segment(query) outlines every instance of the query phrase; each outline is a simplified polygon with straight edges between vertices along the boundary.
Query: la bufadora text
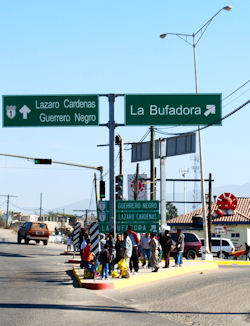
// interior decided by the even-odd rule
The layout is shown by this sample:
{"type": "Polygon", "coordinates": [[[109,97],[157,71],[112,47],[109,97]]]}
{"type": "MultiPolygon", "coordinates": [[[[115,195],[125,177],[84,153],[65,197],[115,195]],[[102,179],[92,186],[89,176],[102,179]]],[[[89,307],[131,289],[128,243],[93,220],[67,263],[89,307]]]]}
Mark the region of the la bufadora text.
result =
{"type": "MultiPolygon", "coordinates": [[[[96,107],[96,102],[94,101],[82,101],[79,99],[75,101],[70,101],[69,99],[65,99],[63,102],[63,108],[68,109],[95,109],[96,107]]],[[[70,122],[71,120],[71,115],[67,114],[61,114],[63,115],[57,114],[47,114],[43,112],[43,113],[40,114],[39,118],[41,122],[70,122]]],[[[51,109],[60,109],[60,103],[57,101],[49,102],[51,101],[37,101],[36,99],[35,104],[36,109],[42,109],[42,110],[46,109],[50,110],[51,109]]],[[[78,112],[74,114],[74,121],[77,122],[82,122],[86,124],[90,122],[95,122],[97,118],[95,114],[83,114],[79,112],[78,112]]]]}
{"type": "MultiPolygon", "coordinates": [[[[149,112],[147,109],[146,114],[150,113],[148,114],[151,116],[155,116],[160,115],[158,116],[175,115],[201,115],[201,108],[199,107],[186,107],[181,105],[177,107],[172,107],[168,105],[167,105],[163,107],[159,107],[153,104],[149,106],[149,112]]],[[[131,116],[143,116],[145,113],[145,109],[142,107],[134,108],[134,106],[130,104],[130,112],[131,116]]]]}

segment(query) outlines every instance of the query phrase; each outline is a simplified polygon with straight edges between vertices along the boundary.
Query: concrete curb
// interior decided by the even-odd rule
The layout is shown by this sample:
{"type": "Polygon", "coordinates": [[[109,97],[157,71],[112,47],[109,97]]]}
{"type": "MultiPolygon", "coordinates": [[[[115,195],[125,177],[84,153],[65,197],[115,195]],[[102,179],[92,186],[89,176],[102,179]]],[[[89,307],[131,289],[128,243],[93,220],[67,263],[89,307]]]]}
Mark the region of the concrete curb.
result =
{"type": "Polygon", "coordinates": [[[113,281],[105,281],[105,282],[97,280],[88,280],[84,279],[80,272],[80,268],[74,266],[73,269],[73,273],[74,275],[78,281],[80,287],[89,289],[94,290],[109,290],[114,289],[114,286],[113,281]]]}
{"type": "Polygon", "coordinates": [[[206,263],[197,265],[178,268],[172,267],[169,269],[163,270],[161,269],[158,273],[154,273],[150,272],[146,274],[142,275],[138,275],[134,277],[127,279],[114,279],[110,281],[105,281],[105,282],[97,280],[96,281],[92,280],[85,280],[80,273],[80,269],[74,265],[73,272],[78,281],[79,285],[84,288],[96,290],[124,289],[125,288],[143,284],[150,283],[161,280],[186,274],[193,272],[199,272],[201,273],[205,271],[211,270],[215,270],[219,268],[218,264],[214,262],[206,263]]]}

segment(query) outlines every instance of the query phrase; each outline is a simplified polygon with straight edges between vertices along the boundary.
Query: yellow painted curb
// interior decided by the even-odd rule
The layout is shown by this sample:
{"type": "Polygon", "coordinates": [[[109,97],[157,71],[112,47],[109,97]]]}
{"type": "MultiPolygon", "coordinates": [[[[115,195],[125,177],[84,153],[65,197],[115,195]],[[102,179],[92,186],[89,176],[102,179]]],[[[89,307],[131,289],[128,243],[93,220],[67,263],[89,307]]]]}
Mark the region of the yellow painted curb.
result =
{"type": "Polygon", "coordinates": [[[215,262],[219,265],[243,265],[250,266],[250,262],[248,261],[217,261],[215,262]]]}
{"type": "Polygon", "coordinates": [[[76,278],[78,282],[80,287],[82,287],[82,281],[84,280],[83,276],[81,276],[78,269],[74,266],[73,269],[73,273],[76,278]]]}
{"type": "Polygon", "coordinates": [[[139,276],[133,277],[135,278],[124,279],[120,279],[116,281],[114,281],[114,289],[121,289],[132,286],[156,281],[181,275],[192,272],[201,272],[205,270],[213,270],[218,269],[218,264],[216,263],[210,264],[212,263],[206,263],[208,264],[190,266],[186,267],[174,267],[167,270],[162,271],[155,273],[150,273],[145,275],[139,276]]]}
{"type": "Polygon", "coordinates": [[[203,260],[199,261],[199,262],[206,263],[217,263],[219,265],[243,265],[250,266],[250,261],[244,261],[230,260],[216,261],[218,260],[214,261],[201,261],[203,260]]]}

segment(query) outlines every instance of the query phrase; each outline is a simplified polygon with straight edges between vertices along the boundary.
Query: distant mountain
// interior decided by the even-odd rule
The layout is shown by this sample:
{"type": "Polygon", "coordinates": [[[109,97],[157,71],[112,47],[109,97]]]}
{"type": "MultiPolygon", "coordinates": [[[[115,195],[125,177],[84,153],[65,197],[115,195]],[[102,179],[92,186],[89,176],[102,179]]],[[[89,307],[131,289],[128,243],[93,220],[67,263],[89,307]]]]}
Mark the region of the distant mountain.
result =
{"type": "Polygon", "coordinates": [[[245,183],[247,184],[239,185],[229,185],[221,187],[218,187],[214,188],[213,193],[213,195],[217,195],[218,196],[223,193],[225,192],[229,192],[234,194],[237,197],[250,197],[250,183],[245,183]]]}
{"type": "Polygon", "coordinates": [[[52,209],[51,210],[51,211],[56,212],[68,214],[79,215],[79,216],[85,214],[86,214],[86,209],[90,211],[92,210],[96,210],[96,205],[94,201],[91,202],[91,206],[90,204],[90,200],[88,199],[84,199],[73,203],[62,206],[52,209]],[[80,211],[78,212],[73,210],[82,210],[82,212],[80,211]]]}
{"type": "MultiPolygon", "coordinates": [[[[212,188],[212,200],[214,200],[214,196],[220,196],[222,193],[229,192],[233,194],[237,197],[250,197],[250,183],[245,183],[247,184],[239,185],[229,185],[212,188]]],[[[176,193],[175,196],[175,201],[183,201],[184,199],[184,194],[182,193],[176,193]]],[[[179,215],[184,213],[184,203],[182,204],[175,204],[178,210],[179,215]]],[[[193,199],[193,192],[189,190],[186,194],[186,200],[188,201],[192,201],[193,199]]],[[[189,212],[193,210],[192,205],[193,204],[186,204],[186,211],[189,212]]],[[[172,194],[167,194],[167,201],[173,199],[173,194],[171,193],[172,194]]],[[[199,193],[198,197],[200,200],[200,187],[198,186],[197,188],[199,193]]],[[[201,204],[197,204],[197,208],[201,207],[201,204]]]]}

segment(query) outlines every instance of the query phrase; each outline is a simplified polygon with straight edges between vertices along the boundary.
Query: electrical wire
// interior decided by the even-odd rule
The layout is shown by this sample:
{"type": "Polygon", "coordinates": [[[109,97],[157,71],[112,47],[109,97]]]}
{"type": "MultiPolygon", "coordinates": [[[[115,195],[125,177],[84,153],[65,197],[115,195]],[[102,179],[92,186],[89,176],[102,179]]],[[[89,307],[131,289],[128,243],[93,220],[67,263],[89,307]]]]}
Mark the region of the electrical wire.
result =
{"type": "Polygon", "coordinates": [[[11,202],[10,201],[10,205],[11,205],[19,209],[27,211],[35,211],[40,209],[38,208],[23,208],[16,205],[11,202]]]}
{"type": "Polygon", "coordinates": [[[230,97],[231,96],[246,85],[247,84],[250,82],[250,80],[249,80],[244,83],[239,87],[224,98],[221,100],[223,101],[230,97]]]}
{"type": "MultiPolygon", "coordinates": [[[[185,134],[183,132],[181,133],[171,133],[162,131],[162,130],[180,127],[175,125],[176,126],[171,126],[166,128],[166,127],[161,129],[159,128],[155,128],[155,131],[160,134],[167,135],[171,135],[176,136],[185,134]]],[[[250,80],[248,80],[224,98],[221,100],[224,101],[230,97],[242,88],[247,84],[250,82],[250,80]]],[[[227,106],[242,96],[250,90],[248,88],[246,91],[241,94],[236,98],[235,98],[231,101],[228,103],[224,105],[224,107],[227,106]]],[[[195,132],[199,129],[198,128],[192,131],[184,132],[186,133],[190,133],[195,132]]],[[[209,124],[209,126],[214,124],[215,122],[213,124],[209,124]]],[[[218,121],[220,120],[216,120],[216,122],[218,121]]],[[[200,129],[204,129],[206,128],[202,128],[200,129]]],[[[223,120],[224,118],[220,119],[223,120]]],[[[193,119],[189,120],[192,121],[193,119]]]]}

